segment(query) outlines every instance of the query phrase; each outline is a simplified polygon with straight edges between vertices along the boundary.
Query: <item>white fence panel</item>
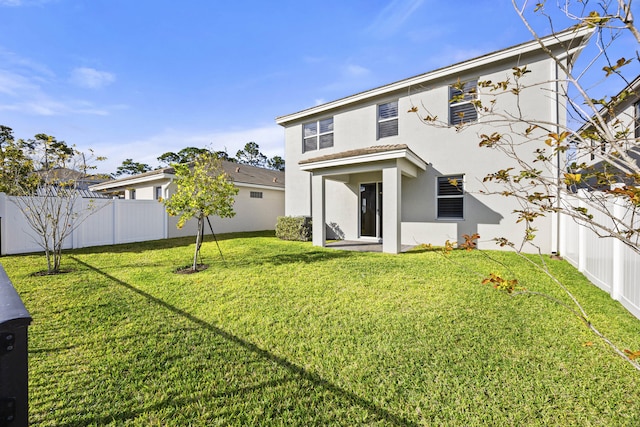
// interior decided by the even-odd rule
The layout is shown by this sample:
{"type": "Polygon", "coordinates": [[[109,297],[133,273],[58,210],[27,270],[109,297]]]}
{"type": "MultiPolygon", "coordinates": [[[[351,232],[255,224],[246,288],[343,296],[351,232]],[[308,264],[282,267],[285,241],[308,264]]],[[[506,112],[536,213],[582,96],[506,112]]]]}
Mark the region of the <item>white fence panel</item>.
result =
{"type": "MultiPolygon", "coordinates": [[[[63,249],[77,248],[161,239],[167,237],[167,226],[166,213],[163,205],[153,200],[87,199],[80,199],[75,206],[76,212],[84,212],[92,203],[92,213],[88,216],[80,214],[80,222],[63,244],[63,249]]],[[[38,243],[38,235],[32,230],[20,208],[12,202],[13,197],[0,193],[0,214],[2,230],[0,253],[6,255],[44,251],[38,243]]]]}
{"type": "Polygon", "coordinates": [[[561,241],[562,246],[561,251],[562,256],[569,262],[577,268],[579,268],[580,242],[579,234],[580,232],[580,227],[573,219],[566,216],[567,215],[562,215],[560,221],[560,226],[563,233],[561,241]]]}
{"type": "Polygon", "coordinates": [[[80,209],[88,209],[90,204],[93,204],[93,211],[78,227],[74,232],[74,248],[115,244],[114,233],[113,211],[118,200],[100,199],[92,201],[83,198],[80,203],[80,209]]]}
{"type": "MultiPolygon", "coordinates": [[[[583,247],[586,251],[585,269],[584,273],[592,282],[605,291],[611,293],[612,289],[614,264],[613,253],[613,243],[615,239],[611,238],[600,238],[591,230],[587,228],[585,233],[586,243],[583,247]]],[[[594,216],[594,220],[599,223],[609,225],[610,220],[608,216],[600,212],[591,212],[594,216]]]]}
{"type": "MultiPolygon", "coordinates": [[[[0,193],[0,215],[2,218],[2,254],[16,254],[42,251],[41,240],[37,233],[33,231],[27,219],[19,207],[15,202],[16,198],[7,196],[3,193],[0,193]]],[[[63,241],[63,249],[73,248],[72,235],[63,241]]],[[[45,198],[37,198],[43,202],[45,198]]]]}
{"type": "MultiPolygon", "coordinates": [[[[561,224],[563,243],[563,256],[589,279],[594,284],[610,294],[615,299],[620,301],[632,314],[640,319],[640,256],[620,241],[612,237],[602,238],[590,229],[563,215],[561,219],[561,224]]],[[[620,205],[614,206],[613,202],[607,208],[617,217],[622,218],[630,215],[630,210],[620,205]]],[[[596,221],[603,224],[610,222],[610,218],[604,214],[591,211],[596,221]]]]}
{"type": "Polygon", "coordinates": [[[166,213],[163,205],[157,201],[153,200],[118,200],[114,214],[116,227],[115,243],[126,243],[161,239],[166,237],[166,213]]]}
{"type": "Polygon", "coordinates": [[[620,288],[620,302],[633,314],[640,319],[640,256],[628,247],[623,247],[622,262],[623,279],[620,288]]]}

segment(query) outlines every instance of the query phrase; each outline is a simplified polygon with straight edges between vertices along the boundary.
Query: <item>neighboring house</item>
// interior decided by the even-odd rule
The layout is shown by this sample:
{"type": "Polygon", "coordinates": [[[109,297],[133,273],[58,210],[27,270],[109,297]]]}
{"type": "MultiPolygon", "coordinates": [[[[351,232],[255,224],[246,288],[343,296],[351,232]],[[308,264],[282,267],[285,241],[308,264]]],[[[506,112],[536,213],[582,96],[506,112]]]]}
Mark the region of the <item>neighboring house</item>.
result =
{"type": "MultiPolygon", "coordinates": [[[[515,210],[521,207],[511,198],[478,194],[484,188],[482,179],[488,174],[515,164],[491,148],[479,148],[480,134],[492,134],[492,127],[478,116],[471,101],[477,96],[475,89],[478,81],[503,81],[512,77],[512,66],[528,67],[527,83],[534,86],[520,93],[518,106],[514,97],[498,98],[494,108],[507,113],[519,108],[523,115],[552,123],[565,123],[566,116],[565,102],[556,89],[556,81],[563,80],[563,72],[542,49],[538,41],[531,41],[473,59],[277,118],[276,122],[285,128],[286,189],[285,214],[293,216],[311,216],[313,220],[313,245],[324,246],[327,238],[382,242],[383,252],[399,253],[402,244],[413,245],[424,243],[442,245],[447,241],[463,241],[462,235],[477,233],[481,236],[480,248],[497,248],[491,239],[502,236],[519,243],[524,235],[524,224],[516,224],[515,210]],[[440,127],[425,125],[415,113],[407,113],[415,106],[425,106],[431,115],[449,120],[449,127],[440,127]],[[462,117],[466,121],[476,121],[475,126],[461,130],[457,127],[462,117]],[[453,96],[463,94],[464,100],[452,103],[453,96]],[[452,87],[459,81],[466,83],[462,90],[452,87]]],[[[571,65],[593,32],[588,29],[572,29],[541,39],[543,45],[571,65]]],[[[536,242],[546,254],[558,251],[557,215],[536,219],[536,226],[539,230],[536,242]]]]}
{"type": "MultiPolygon", "coordinates": [[[[222,167],[231,180],[240,191],[235,197],[234,210],[236,214],[233,218],[219,218],[212,215],[211,220],[215,233],[245,231],[274,230],[278,216],[284,215],[284,199],[285,177],[284,172],[272,170],[222,160],[222,167]]],[[[148,200],[156,200],[170,198],[176,189],[175,178],[175,169],[168,167],[148,172],[109,181],[90,187],[94,191],[116,192],[121,191],[125,193],[125,199],[148,200]]],[[[178,237],[196,234],[196,221],[188,221],[181,230],[176,228],[178,217],[169,217],[167,221],[167,237],[178,237]]]]}
{"type": "MultiPolygon", "coordinates": [[[[597,166],[603,165],[599,154],[604,154],[610,162],[614,157],[612,153],[623,151],[636,161],[635,171],[640,165],[640,76],[638,76],[621,91],[613,97],[617,102],[614,106],[608,105],[602,108],[599,113],[621,146],[613,147],[595,141],[591,142],[592,151],[589,153],[589,157],[575,158],[577,163],[585,163],[597,166]]],[[[592,131],[597,120],[594,114],[577,132],[579,134],[588,133],[592,131]]],[[[620,183],[625,181],[625,173],[621,173],[609,165],[607,172],[615,174],[620,183]]],[[[583,154],[587,151],[582,149],[583,154]]]]}
{"type": "Polygon", "coordinates": [[[34,172],[43,180],[48,180],[53,186],[49,187],[46,191],[40,187],[37,191],[37,195],[53,195],[57,194],[58,184],[63,183],[66,185],[73,182],[73,188],[81,198],[108,198],[109,196],[102,193],[96,192],[89,190],[90,186],[98,184],[106,181],[109,179],[102,176],[96,175],[89,175],[79,171],[67,168],[57,168],[59,167],[48,170],[43,170],[34,172]]]}

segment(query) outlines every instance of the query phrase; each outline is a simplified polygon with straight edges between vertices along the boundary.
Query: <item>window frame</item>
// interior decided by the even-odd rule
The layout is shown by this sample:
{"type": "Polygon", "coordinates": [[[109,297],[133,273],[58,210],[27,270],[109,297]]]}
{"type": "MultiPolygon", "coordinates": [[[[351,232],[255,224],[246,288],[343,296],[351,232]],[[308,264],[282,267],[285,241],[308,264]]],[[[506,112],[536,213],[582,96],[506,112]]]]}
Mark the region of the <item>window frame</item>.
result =
{"type": "Polygon", "coordinates": [[[459,221],[465,219],[465,174],[459,173],[461,174],[455,174],[440,176],[436,177],[435,183],[436,187],[435,193],[436,195],[436,219],[440,220],[459,221]],[[440,216],[440,200],[452,200],[455,199],[461,199],[460,216],[440,216]],[[451,179],[455,179],[458,181],[459,185],[460,194],[440,194],[440,184],[444,179],[450,184],[451,179]]]}
{"type": "Polygon", "coordinates": [[[334,145],[334,116],[319,119],[311,122],[302,123],[302,153],[333,147],[334,145]],[[315,139],[314,148],[308,148],[306,141],[315,139]],[[315,130],[313,134],[307,135],[306,130],[311,126],[315,126],[315,130]],[[330,145],[326,145],[326,137],[330,135],[331,136],[330,141],[330,145]],[[325,144],[323,145],[322,137],[325,137],[325,144]],[[329,128],[329,130],[323,130],[323,121],[324,123],[325,129],[329,128]],[[330,124],[325,124],[330,120],[330,124]]]}
{"type": "Polygon", "coordinates": [[[399,134],[399,117],[398,100],[394,100],[378,104],[376,111],[376,118],[377,140],[381,139],[400,135],[399,134]],[[391,104],[395,104],[395,116],[385,117],[381,118],[381,107],[385,106],[391,104]],[[395,121],[395,134],[388,134],[382,135],[381,129],[381,125],[392,122],[395,121]]]}
{"type": "Polygon", "coordinates": [[[474,103],[478,98],[478,79],[473,79],[463,82],[463,90],[458,89],[451,85],[448,86],[449,94],[448,101],[449,99],[449,126],[458,126],[478,121],[478,113],[474,103]],[[456,107],[466,108],[466,111],[462,111],[463,115],[462,118],[458,112],[453,112],[456,107]],[[471,119],[465,119],[464,115],[471,112],[473,111],[471,119]],[[464,97],[459,101],[455,101],[453,99],[461,95],[464,97]],[[470,105],[472,110],[468,109],[470,105]]]}

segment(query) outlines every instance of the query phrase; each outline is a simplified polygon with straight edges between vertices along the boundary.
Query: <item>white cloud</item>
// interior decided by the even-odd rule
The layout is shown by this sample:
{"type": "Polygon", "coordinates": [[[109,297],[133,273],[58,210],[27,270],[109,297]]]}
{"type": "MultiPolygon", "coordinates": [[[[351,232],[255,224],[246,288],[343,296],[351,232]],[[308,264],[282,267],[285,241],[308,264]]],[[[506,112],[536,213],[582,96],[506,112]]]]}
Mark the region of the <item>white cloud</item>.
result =
{"type": "MultiPolygon", "coordinates": [[[[45,66],[0,47],[0,111],[9,111],[29,115],[48,116],[78,114],[91,115],[107,115],[112,110],[123,106],[105,106],[99,107],[89,101],[68,96],[68,87],[63,87],[63,92],[57,94],[52,90],[60,85],[54,72],[45,66]]],[[[87,72],[82,83],[92,85],[103,85],[115,78],[109,73],[104,73],[94,70],[98,74],[87,72]]]]}
{"type": "Polygon", "coordinates": [[[492,51],[492,49],[488,48],[484,50],[478,49],[466,49],[449,46],[444,46],[441,52],[430,56],[429,60],[427,62],[427,67],[437,68],[465,61],[485,54],[492,51]]]}
{"type": "Polygon", "coordinates": [[[370,70],[364,67],[357,65],[347,65],[344,69],[344,74],[351,77],[359,77],[370,74],[370,70]]]}
{"type": "Polygon", "coordinates": [[[0,0],[0,6],[16,7],[21,6],[41,5],[44,4],[49,3],[57,0],[0,0]]]}
{"type": "Polygon", "coordinates": [[[100,71],[93,68],[84,67],[80,67],[73,70],[71,74],[71,82],[76,85],[84,88],[97,89],[107,86],[115,81],[115,75],[105,71],[100,71]]]}
{"type": "Polygon", "coordinates": [[[0,110],[19,112],[25,114],[41,116],[49,116],[71,114],[108,115],[110,110],[106,108],[98,108],[90,102],[76,99],[66,100],[58,100],[46,93],[39,83],[40,79],[5,70],[0,69],[0,110]]]}
{"type": "Polygon", "coordinates": [[[394,34],[411,16],[422,4],[425,0],[392,0],[376,17],[369,27],[367,27],[366,32],[383,38],[394,34]]]}
{"type": "Polygon", "coordinates": [[[338,96],[343,96],[350,93],[367,88],[373,84],[373,74],[370,69],[353,63],[339,67],[339,73],[334,81],[326,85],[321,89],[324,91],[336,92],[338,96]]]}
{"type": "Polygon", "coordinates": [[[26,77],[10,71],[0,69],[0,94],[4,94],[13,97],[17,97],[21,93],[26,91],[30,92],[38,90],[38,86],[30,82],[26,77]]]}

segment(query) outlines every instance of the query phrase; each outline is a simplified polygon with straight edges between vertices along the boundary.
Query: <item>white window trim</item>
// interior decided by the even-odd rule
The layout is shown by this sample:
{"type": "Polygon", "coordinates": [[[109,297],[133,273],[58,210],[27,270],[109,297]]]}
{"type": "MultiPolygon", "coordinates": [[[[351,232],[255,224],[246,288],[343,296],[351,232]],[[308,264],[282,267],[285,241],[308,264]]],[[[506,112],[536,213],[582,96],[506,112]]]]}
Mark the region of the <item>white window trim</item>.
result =
{"type": "Polygon", "coordinates": [[[312,151],[316,151],[325,148],[320,148],[320,142],[321,136],[332,134],[334,134],[333,126],[334,122],[334,116],[319,119],[314,122],[314,121],[303,123],[302,128],[302,152],[304,153],[312,151]],[[332,130],[325,132],[321,132],[320,122],[324,121],[329,119],[333,120],[332,121],[332,130]],[[305,125],[312,124],[315,123],[316,127],[316,133],[311,136],[305,136],[304,131],[305,125]],[[314,137],[316,141],[315,148],[307,150],[305,142],[306,140],[314,137]]]}
{"type": "Polygon", "coordinates": [[[376,122],[377,140],[381,139],[388,138],[399,135],[399,103],[398,99],[393,101],[389,101],[377,104],[376,113],[376,122]],[[380,136],[380,124],[386,122],[393,121],[393,120],[397,121],[396,135],[380,136]],[[391,117],[382,119],[380,117],[380,107],[383,105],[388,104],[396,102],[396,116],[391,117]]]}
{"type": "Polygon", "coordinates": [[[435,212],[435,216],[437,220],[442,221],[464,221],[466,217],[466,205],[465,201],[466,187],[466,175],[461,173],[459,174],[453,174],[441,176],[436,177],[435,182],[435,193],[436,197],[435,212]],[[438,212],[439,203],[440,199],[451,199],[455,198],[462,198],[462,217],[439,217],[438,212]],[[462,193],[459,195],[445,195],[441,196],[438,194],[439,184],[439,179],[442,178],[450,179],[456,177],[461,177],[462,183],[462,193]]]}

